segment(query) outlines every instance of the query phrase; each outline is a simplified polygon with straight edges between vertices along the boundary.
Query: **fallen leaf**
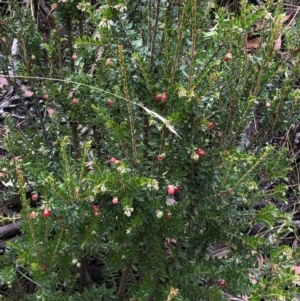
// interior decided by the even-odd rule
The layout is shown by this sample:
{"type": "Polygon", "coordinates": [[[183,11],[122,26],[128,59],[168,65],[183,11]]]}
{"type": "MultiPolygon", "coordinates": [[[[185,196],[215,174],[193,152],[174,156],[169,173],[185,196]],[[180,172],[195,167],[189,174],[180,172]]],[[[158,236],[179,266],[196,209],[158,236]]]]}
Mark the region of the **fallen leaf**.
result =
{"type": "Polygon", "coordinates": [[[259,47],[260,43],[260,38],[255,38],[253,39],[249,39],[247,40],[247,44],[246,46],[248,50],[251,49],[255,49],[259,47]]]}
{"type": "Polygon", "coordinates": [[[74,91],[70,91],[68,94],[68,98],[72,98],[74,94],[74,91]]]}
{"type": "Polygon", "coordinates": [[[8,85],[8,82],[6,78],[1,76],[0,77],[0,88],[2,88],[7,85],[8,85]]]}
{"type": "Polygon", "coordinates": [[[211,257],[214,258],[222,259],[223,258],[227,258],[227,255],[231,250],[229,246],[225,244],[215,244],[211,253],[211,257]]]}
{"type": "Polygon", "coordinates": [[[30,92],[30,87],[28,87],[23,85],[22,84],[21,89],[24,93],[24,95],[22,96],[26,97],[30,97],[34,94],[31,90],[30,92]]]}
{"type": "Polygon", "coordinates": [[[281,35],[280,35],[275,42],[274,48],[275,52],[276,50],[280,50],[282,42],[281,35]]]}
{"type": "Polygon", "coordinates": [[[22,157],[20,156],[16,156],[12,158],[13,160],[18,161],[22,161],[22,157]]]}
{"type": "Polygon", "coordinates": [[[290,14],[283,16],[284,17],[280,20],[282,24],[283,23],[284,23],[289,20],[291,15],[290,14]]]}
{"type": "Polygon", "coordinates": [[[46,107],[47,113],[51,116],[55,115],[56,113],[55,107],[54,106],[50,106],[50,105],[46,107]]]}
{"type": "Polygon", "coordinates": [[[171,206],[177,203],[174,199],[170,198],[167,198],[166,204],[169,206],[171,206]]]}

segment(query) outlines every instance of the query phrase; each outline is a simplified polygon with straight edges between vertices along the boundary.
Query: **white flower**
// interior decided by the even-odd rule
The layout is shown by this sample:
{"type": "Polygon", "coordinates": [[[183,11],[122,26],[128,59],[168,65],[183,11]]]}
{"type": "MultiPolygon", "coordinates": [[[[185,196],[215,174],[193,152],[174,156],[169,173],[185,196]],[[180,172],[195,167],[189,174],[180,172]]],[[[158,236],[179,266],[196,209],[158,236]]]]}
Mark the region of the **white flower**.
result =
{"type": "Polygon", "coordinates": [[[184,88],[180,88],[178,92],[178,96],[181,97],[179,98],[187,96],[187,92],[184,88]]]}
{"type": "Polygon", "coordinates": [[[104,184],[100,184],[100,185],[95,186],[93,190],[94,195],[95,194],[99,193],[99,191],[103,192],[107,192],[105,191],[107,190],[104,184]]]}
{"type": "Polygon", "coordinates": [[[270,18],[272,21],[273,17],[272,14],[268,12],[267,12],[265,16],[265,19],[269,20],[270,18]]]}
{"type": "Polygon", "coordinates": [[[126,234],[129,235],[131,233],[132,229],[130,228],[129,227],[126,231],[126,234]]]}
{"type": "Polygon", "coordinates": [[[156,120],[152,119],[149,120],[149,125],[155,125],[157,123],[156,120]]]}
{"type": "Polygon", "coordinates": [[[156,212],[156,216],[159,220],[163,215],[163,212],[161,210],[157,209],[156,212]]]}
{"type": "Polygon", "coordinates": [[[104,19],[100,21],[99,26],[101,27],[110,29],[111,27],[112,24],[113,26],[113,22],[112,20],[108,20],[104,18],[104,19]]]}
{"type": "Polygon", "coordinates": [[[112,7],[116,8],[115,9],[122,13],[127,10],[127,7],[123,4],[119,4],[112,7]]]}
{"type": "Polygon", "coordinates": [[[159,181],[154,180],[150,180],[152,181],[148,182],[147,187],[149,190],[153,190],[151,189],[157,190],[159,189],[158,182],[159,181]]]}
{"type": "Polygon", "coordinates": [[[83,12],[87,10],[85,9],[87,9],[89,4],[87,3],[81,2],[83,3],[80,3],[76,6],[78,10],[82,11],[83,12]]]}
{"type": "Polygon", "coordinates": [[[134,210],[135,209],[126,205],[124,209],[124,214],[129,217],[131,216],[131,214],[134,210]]]}
{"type": "Polygon", "coordinates": [[[120,166],[117,168],[117,172],[118,171],[122,174],[126,172],[125,167],[124,166],[120,166]]]}

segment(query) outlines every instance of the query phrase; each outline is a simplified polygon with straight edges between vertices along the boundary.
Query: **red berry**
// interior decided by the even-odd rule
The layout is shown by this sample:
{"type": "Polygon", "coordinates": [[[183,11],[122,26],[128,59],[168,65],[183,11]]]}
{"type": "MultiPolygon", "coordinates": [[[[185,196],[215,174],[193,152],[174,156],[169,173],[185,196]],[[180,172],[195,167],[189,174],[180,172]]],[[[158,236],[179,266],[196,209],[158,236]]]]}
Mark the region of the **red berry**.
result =
{"type": "Polygon", "coordinates": [[[214,123],[213,122],[209,122],[207,126],[208,129],[213,129],[214,127],[214,123]]]}
{"type": "Polygon", "coordinates": [[[38,195],[36,194],[32,194],[31,197],[32,202],[33,201],[37,201],[38,199],[38,195]]]}
{"type": "Polygon", "coordinates": [[[117,159],[115,162],[115,164],[119,165],[120,163],[121,165],[121,160],[117,159]]]}
{"type": "Polygon", "coordinates": [[[74,62],[77,58],[76,54],[73,54],[71,57],[71,58],[74,62]]]}
{"type": "Polygon", "coordinates": [[[43,215],[45,218],[49,218],[51,214],[51,210],[45,209],[43,213],[43,215]]]}
{"type": "Polygon", "coordinates": [[[116,158],[112,157],[109,159],[110,164],[111,163],[115,163],[116,162],[116,158]]]}
{"type": "Polygon", "coordinates": [[[173,218],[172,213],[169,212],[166,217],[168,220],[172,219],[173,218]]]}
{"type": "Polygon", "coordinates": [[[169,195],[173,195],[175,191],[175,189],[173,185],[168,185],[167,187],[167,191],[169,195]]]}
{"type": "Polygon", "coordinates": [[[168,100],[168,96],[167,92],[163,92],[161,96],[161,102],[166,102],[168,100]]]}
{"type": "Polygon", "coordinates": [[[162,161],[163,159],[163,155],[159,154],[157,157],[158,161],[162,161]]]}
{"type": "Polygon", "coordinates": [[[118,199],[119,198],[115,197],[112,199],[112,202],[114,205],[118,204],[118,199]]]}
{"type": "Polygon", "coordinates": [[[229,52],[223,57],[223,61],[227,63],[228,62],[232,59],[232,54],[233,53],[229,52]]]}
{"type": "Polygon", "coordinates": [[[114,102],[111,100],[107,100],[106,102],[107,106],[111,106],[109,107],[113,106],[114,102]]]}
{"type": "Polygon", "coordinates": [[[221,279],[220,281],[219,279],[219,283],[220,287],[225,287],[226,283],[225,280],[221,279]]]}
{"type": "Polygon", "coordinates": [[[200,156],[198,157],[203,157],[207,154],[206,153],[203,149],[199,148],[197,152],[197,154],[200,156]]]}
{"type": "Polygon", "coordinates": [[[162,94],[160,93],[155,93],[153,97],[154,100],[157,101],[161,101],[162,94]]]}
{"type": "Polygon", "coordinates": [[[78,98],[73,98],[71,101],[71,103],[75,105],[76,104],[78,104],[79,100],[78,98]]]}
{"type": "Polygon", "coordinates": [[[93,211],[94,212],[98,212],[99,210],[99,205],[93,205],[92,209],[93,211]]]}
{"type": "Polygon", "coordinates": [[[175,194],[180,192],[180,188],[177,184],[174,188],[174,192],[175,194]]]}

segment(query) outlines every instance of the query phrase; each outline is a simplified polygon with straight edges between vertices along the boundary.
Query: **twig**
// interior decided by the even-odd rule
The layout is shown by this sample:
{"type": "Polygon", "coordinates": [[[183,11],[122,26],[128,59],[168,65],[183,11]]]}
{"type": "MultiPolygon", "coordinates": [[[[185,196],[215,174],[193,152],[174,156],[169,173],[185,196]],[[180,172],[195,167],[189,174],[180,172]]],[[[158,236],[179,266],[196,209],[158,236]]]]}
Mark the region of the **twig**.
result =
{"type": "Polygon", "coordinates": [[[87,284],[87,268],[86,266],[87,262],[87,258],[86,256],[80,260],[81,265],[80,268],[80,281],[79,292],[82,293],[87,284]]]}
{"type": "Polygon", "coordinates": [[[151,41],[151,52],[150,67],[150,71],[153,72],[153,65],[154,57],[155,45],[157,33],[158,28],[159,16],[160,12],[160,8],[161,0],[157,0],[156,6],[156,15],[155,20],[154,29],[151,41]]]}
{"type": "Polygon", "coordinates": [[[190,18],[191,18],[191,22],[192,26],[191,31],[191,40],[192,44],[191,48],[190,63],[189,61],[190,67],[189,72],[188,89],[190,90],[192,86],[193,82],[193,76],[194,64],[196,41],[196,30],[197,32],[196,23],[196,14],[197,4],[195,0],[193,0],[192,3],[191,8],[192,10],[190,18]]]}
{"type": "Polygon", "coordinates": [[[127,266],[125,270],[122,272],[122,276],[121,277],[119,289],[117,294],[118,296],[119,301],[123,301],[125,296],[124,297],[126,288],[128,276],[131,269],[132,262],[128,262],[126,266],[127,266]]]}

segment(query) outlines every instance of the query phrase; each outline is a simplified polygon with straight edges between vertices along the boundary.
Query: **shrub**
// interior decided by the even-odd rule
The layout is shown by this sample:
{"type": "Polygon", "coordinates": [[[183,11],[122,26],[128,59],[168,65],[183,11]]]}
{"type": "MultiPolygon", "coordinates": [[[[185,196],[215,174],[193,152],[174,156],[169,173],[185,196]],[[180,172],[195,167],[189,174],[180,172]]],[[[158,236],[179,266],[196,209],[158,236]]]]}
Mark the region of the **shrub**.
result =
{"type": "Polygon", "coordinates": [[[4,179],[13,181],[13,191],[19,190],[22,207],[22,236],[8,243],[6,254],[0,258],[3,265],[0,275],[0,282],[13,287],[11,294],[25,300],[200,300],[222,300],[231,295],[246,295],[253,301],[263,299],[292,300],[300,277],[293,271],[300,248],[282,244],[282,237],[297,231],[290,214],[277,209],[275,200],[286,201],[287,182],[282,181],[292,169],[286,148],[275,146],[272,139],[279,130],[287,130],[298,115],[299,92],[297,82],[299,60],[294,50],[299,31],[284,27],[285,15],[280,4],[268,3],[258,7],[241,1],[238,13],[232,13],[210,2],[190,1],[122,2],[110,1],[104,4],[68,0],[53,3],[45,24],[49,30],[37,29],[34,10],[15,4],[3,19],[2,68],[7,75],[13,58],[10,54],[10,46],[14,38],[19,41],[20,57],[9,83],[18,88],[21,79],[26,82],[30,97],[20,93],[20,107],[26,115],[25,122],[20,122],[7,114],[5,121],[10,131],[4,142],[7,155],[1,162],[7,169],[4,179]],[[20,287],[20,277],[24,277],[36,286],[35,294],[28,295],[20,287]],[[285,49],[289,52],[288,58],[279,58],[278,39],[286,29],[285,49]],[[264,225],[264,233],[252,236],[246,234],[256,224],[264,225]],[[98,276],[93,276],[90,261],[97,262],[98,276]],[[38,205],[33,204],[27,191],[38,196],[38,205]],[[260,39],[251,39],[255,25],[260,39]],[[255,208],[264,200],[269,204],[260,209],[255,208]],[[263,188],[273,182],[280,183],[267,190],[263,188]],[[13,17],[13,8],[17,14],[17,23],[13,17]]]}

